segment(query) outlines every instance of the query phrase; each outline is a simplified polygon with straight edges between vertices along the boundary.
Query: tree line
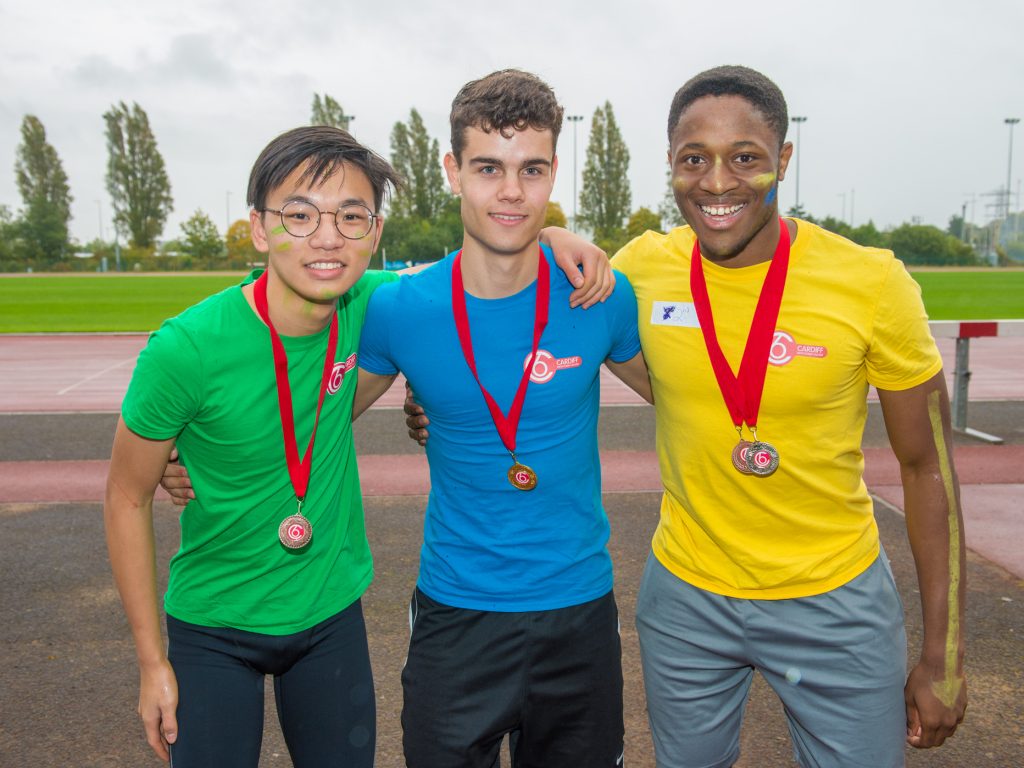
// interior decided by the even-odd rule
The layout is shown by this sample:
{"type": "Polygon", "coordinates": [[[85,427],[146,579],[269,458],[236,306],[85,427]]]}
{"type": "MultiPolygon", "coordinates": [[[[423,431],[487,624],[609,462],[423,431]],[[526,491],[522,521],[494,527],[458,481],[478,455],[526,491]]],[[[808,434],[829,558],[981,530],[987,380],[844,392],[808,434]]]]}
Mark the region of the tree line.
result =
{"type": "MultiPolygon", "coordinates": [[[[37,116],[25,115],[21,128],[21,142],[16,151],[15,176],[24,207],[16,214],[0,205],[0,271],[95,269],[95,259],[78,265],[71,253],[84,250],[118,268],[139,269],[243,269],[262,258],[251,245],[248,219],[234,221],[223,238],[209,215],[198,209],[181,225],[179,236],[159,242],[174,204],[170,181],[146,113],[138,104],[119,103],[103,114],[108,160],[105,182],[114,210],[115,241],[111,243],[98,238],[81,247],[69,237],[71,190],[60,159],[37,116]]],[[[433,261],[459,246],[463,234],[458,201],[449,191],[442,171],[440,141],[430,136],[419,112],[413,107],[407,120],[394,123],[390,136],[390,161],[405,181],[388,205],[382,253],[389,262],[433,261]]],[[[578,229],[610,254],[646,230],[664,231],[685,223],[674,202],[668,175],[666,192],[656,211],[643,207],[633,210],[628,178],[630,155],[618,126],[611,103],[607,101],[593,113],[583,168],[577,221],[569,222],[559,203],[549,203],[546,223],[578,229]]],[[[972,265],[980,263],[975,248],[965,242],[966,226],[960,217],[953,217],[947,232],[929,225],[905,224],[888,231],[879,231],[872,222],[855,227],[832,217],[817,220],[801,207],[787,213],[812,221],[860,244],[892,249],[906,264],[972,265]]],[[[350,129],[354,118],[329,94],[314,94],[309,123],[350,129]]]]}

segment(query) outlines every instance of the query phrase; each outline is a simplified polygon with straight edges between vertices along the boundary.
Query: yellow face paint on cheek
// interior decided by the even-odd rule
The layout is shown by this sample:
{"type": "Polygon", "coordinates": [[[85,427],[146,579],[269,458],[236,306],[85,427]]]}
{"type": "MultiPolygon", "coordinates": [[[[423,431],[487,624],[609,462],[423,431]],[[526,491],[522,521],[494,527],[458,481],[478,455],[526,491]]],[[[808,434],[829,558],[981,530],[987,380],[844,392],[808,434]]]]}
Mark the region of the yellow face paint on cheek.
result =
{"type": "Polygon", "coordinates": [[[939,461],[939,469],[947,502],[947,520],[949,540],[949,560],[948,564],[950,577],[947,604],[948,609],[943,681],[932,683],[934,695],[947,707],[953,707],[959,697],[963,682],[958,670],[960,616],[959,593],[961,579],[960,564],[960,526],[951,464],[944,434],[938,391],[928,394],[929,417],[939,461]]]}
{"type": "Polygon", "coordinates": [[[672,178],[671,184],[674,190],[679,191],[684,191],[690,188],[690,183],[685,177],[677,176],[672,178]]]}
{"type": "Polygon", "coordinates": [[[775,183],[777,176],[776,172],[765,172],[767,173],[759,174],[751,179],[751,185],[759,189],[766,189],[770,187],[775,183]]]}
{"type": "Polygon", "coordinates": [[[276,245],[274,250],[280,252],[289,251],[292,247],[292,243],[286,241],[276,245]]]}

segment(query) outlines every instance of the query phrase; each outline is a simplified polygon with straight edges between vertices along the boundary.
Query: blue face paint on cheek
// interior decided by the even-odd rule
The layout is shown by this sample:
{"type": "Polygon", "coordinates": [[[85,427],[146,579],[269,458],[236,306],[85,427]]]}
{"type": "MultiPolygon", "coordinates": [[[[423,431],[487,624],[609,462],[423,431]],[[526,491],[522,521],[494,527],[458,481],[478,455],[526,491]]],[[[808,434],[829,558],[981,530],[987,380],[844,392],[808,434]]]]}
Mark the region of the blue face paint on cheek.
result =
{"type": "Polygon", "coordinates": [[[777,192],[778,187],[777,185],[773,185],[766,196],[765,201],[765,205],[771,205],[775,200],[777,192]]]}

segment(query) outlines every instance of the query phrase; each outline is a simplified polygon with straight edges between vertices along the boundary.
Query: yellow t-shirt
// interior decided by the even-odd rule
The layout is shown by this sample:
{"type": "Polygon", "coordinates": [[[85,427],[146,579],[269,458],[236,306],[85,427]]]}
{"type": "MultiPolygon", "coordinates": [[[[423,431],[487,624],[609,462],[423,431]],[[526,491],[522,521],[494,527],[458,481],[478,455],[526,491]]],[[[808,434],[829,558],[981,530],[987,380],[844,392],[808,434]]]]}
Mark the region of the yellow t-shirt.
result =
{"type": "MultiPolygon", "coordinates": [[[[758,418],[758,437],[778,448],[780,468],[767,478],[740,474],[732,465],[731,452],[739,439],[711,366],[689,291],[689,270],[694,234],[688,226],[663,234],[649,232],[627,244],[613,259],[613,266],[627,275],[637,295],[641,343],[650,370],[656,404],[657,448],[664,491],[660,521],[651,544],[656,558],[678,577],[702,589],[729,596],[756,599],[779,599],[821,594],[849,581],[869,566],[878,555],[878,534],[871,501],[864,484],[861,444],[869,385],[899,391],[924,383],[941,370],[942,362],[929,330],[919,287],[889,251],[862,247],[808,223],[799,220],[758,418]]],[[[740,268],[724,268],[705,259],[703,263],[717,336],[733,372],[737,372],[768,263],[740,268]]]]}

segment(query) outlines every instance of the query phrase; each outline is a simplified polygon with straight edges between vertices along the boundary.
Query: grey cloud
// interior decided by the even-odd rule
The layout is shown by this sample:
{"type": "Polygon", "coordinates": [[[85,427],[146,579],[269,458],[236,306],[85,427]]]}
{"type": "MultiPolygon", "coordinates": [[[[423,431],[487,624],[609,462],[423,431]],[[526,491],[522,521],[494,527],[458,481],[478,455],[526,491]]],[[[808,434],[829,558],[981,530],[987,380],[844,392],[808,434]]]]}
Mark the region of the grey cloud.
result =
{"type": "Polygon", "coordinates": [[[83,86],[104,88],[133,86],[137,84],[158,82],[164,85],[198,83],[203,85],[228,86],[237,82],[237,74],[221,55],[216,41],[212,36],[196,34],[184,34],[173,38],[167,54],[159,59],[152,59],[148,51],[140,51],[133,66],[120,65],[103,56],[95,55],[88,56],[72,70],[71,75],[75,82],[83,86]]]}

